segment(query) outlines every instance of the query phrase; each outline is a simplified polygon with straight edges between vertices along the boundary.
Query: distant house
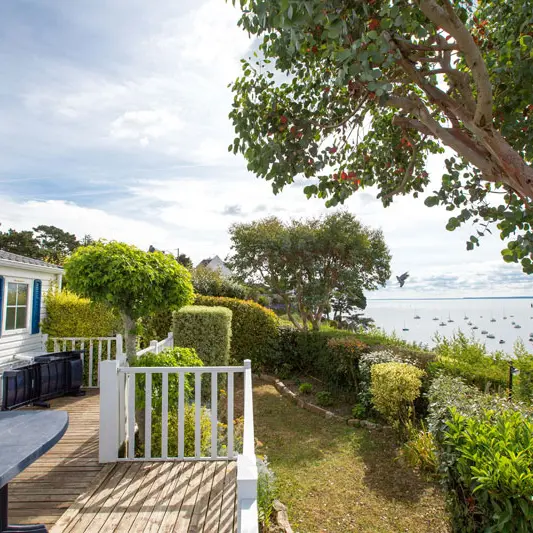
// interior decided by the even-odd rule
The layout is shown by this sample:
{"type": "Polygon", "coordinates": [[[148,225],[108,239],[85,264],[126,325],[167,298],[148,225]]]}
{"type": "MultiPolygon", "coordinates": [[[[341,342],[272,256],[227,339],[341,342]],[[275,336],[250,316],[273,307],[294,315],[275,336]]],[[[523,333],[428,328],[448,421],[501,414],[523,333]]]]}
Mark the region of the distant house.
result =
{"type": "Polygon", "coordinates": [[[220,258],[217,254],[213,258],[205,259],[200,262],[196,267],[202,267],[207,268],[213,271],[219,271],[222,276],[227,277],[231,277],[232,273],[231,271],[220,258]]]}
{"type": "Polygon", "coordinates": [[[43,348],[43,343],[40,331],[40,323],[46,312],[43,302],[43,296],[53,284],[61,289],[63,269],[57,266],[38,260],[0,250],[0,367],[13,360],[14,356],[18,354],[41,352],[43,348]]]}

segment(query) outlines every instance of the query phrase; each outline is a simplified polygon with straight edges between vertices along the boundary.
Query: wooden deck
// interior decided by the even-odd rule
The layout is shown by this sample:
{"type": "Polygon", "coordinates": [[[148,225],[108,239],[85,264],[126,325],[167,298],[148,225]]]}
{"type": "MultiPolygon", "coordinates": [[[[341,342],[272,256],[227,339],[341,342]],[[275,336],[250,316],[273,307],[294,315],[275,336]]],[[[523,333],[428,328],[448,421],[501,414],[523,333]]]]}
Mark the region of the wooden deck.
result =
{"type": "Polygon", "coordinates": [[[51,533],[114,532],[144,532],[233,533],[237,530],[236,517],[236,462],[136,462],[102,465],[98,464],[98,434],[99,398],[97,392],[89,392],[86,397],[57,399],[52,402],[52,408],[67,410],[70,418],[69,427],[65,436],[54,448],[11,482],[9,486],[9,510],[11,523],[45,523],[51,533]]]}

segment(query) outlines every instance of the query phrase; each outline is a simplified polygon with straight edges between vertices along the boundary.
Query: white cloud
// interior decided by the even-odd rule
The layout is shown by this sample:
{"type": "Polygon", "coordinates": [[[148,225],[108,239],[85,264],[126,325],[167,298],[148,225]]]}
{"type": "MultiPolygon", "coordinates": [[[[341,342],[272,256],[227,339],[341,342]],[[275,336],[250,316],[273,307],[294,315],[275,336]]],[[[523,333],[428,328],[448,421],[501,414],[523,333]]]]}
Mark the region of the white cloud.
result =
{"type": "Polygon", "coordinates": [[[183,123],[179,116],[168,110],[141,110],[125,112],[111,123],[110,132],[111,137],[121,140],[131,140],[138,141],[142,146],[147,146],[151,140],[156,140],[169,136],[175,136],[177,132],[183,129],[183,123]]]}

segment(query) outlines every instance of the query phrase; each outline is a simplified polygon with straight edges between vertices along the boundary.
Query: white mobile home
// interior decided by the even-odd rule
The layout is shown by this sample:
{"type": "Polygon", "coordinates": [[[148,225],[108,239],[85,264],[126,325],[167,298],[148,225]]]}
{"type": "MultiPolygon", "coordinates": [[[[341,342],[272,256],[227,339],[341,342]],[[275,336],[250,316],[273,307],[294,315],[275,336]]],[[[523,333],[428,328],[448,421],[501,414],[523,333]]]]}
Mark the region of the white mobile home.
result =
{"type": "Polygon", "coordinates": [[[0,368],[13,361],[15,355],[40,352],[44,349],[39,325],[46,312],[42,296],[54,285],[60,289],[62,279],[63,269],[45,262],[0,250],[0,368]]]}

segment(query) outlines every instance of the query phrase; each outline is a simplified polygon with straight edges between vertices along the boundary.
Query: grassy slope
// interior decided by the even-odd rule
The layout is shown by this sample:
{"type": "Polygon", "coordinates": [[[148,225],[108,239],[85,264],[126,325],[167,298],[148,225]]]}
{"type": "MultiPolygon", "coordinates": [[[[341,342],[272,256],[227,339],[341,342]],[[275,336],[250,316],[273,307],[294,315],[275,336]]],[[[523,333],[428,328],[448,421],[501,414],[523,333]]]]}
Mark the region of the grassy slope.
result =
{"type": "Polygon", "coordinates": [[[396,451],[389,434],[349,428],[298,408],[279,395],[273,386],[256,381],[254,391],[256,436],[262,444],[256,452],[267,456],[278,478],[281,492],[280,498],[289,508],[291,524],[297,533],[401,533],[441,533],[448,532],[443,497],[434,486],[425,482],[410,469],[395,461],[396,451]]]}

